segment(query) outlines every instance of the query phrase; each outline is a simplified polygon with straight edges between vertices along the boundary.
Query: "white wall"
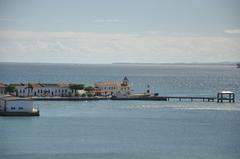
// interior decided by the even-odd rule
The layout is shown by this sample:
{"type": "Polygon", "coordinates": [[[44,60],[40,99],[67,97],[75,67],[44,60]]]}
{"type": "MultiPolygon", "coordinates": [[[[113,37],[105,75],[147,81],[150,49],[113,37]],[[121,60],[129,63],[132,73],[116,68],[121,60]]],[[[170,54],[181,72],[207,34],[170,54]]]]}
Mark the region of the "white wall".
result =
{"type": "Polygon", "coordinates": [[[50,87],[48,88],[49,87],[35,88],[33,89],[21,87],[18,87],[16,88],[18,92],[18,96],[25,96],[23,97],[30,96],[68,96],[69,94],[75,95],[74,91],[73,94],[72,94],[72,90],[69,88],[50,87]]]}
{"type": "Polygon", "coordinates": [[[33,101],[29,100],[8,100],[10,101],[6,101],[6,111],[9,112],[32,112],[33,106],[33,101]],[[13,109],[14,108],[16,109],[13,109]]]}
{"type": "Polygon", "coordinates": [[[3,111],[4,111],[5,104],[5,100],[0,100],[0,110],[3,111]]]}

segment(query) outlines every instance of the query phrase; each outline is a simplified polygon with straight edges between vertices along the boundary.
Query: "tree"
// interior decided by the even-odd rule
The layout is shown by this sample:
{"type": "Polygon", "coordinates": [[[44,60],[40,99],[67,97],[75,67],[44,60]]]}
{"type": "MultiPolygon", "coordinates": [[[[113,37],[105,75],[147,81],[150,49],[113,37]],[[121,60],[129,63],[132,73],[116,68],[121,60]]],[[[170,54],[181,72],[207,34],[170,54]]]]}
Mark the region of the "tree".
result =
{"type": "Polygon", "coordinates": [[[89,87],[85,87],[84,90],[88,92],[90,92],[94,90],[95,89],[91,86],[87,86],[89,87]]]}
{"type": "Polygon", "coordinates": [[[81,97],[86,97],[86,94],[82,94],[81,97]]]}
{"type": "Polygon", "coordinates": [[[79,90],[80,90],[84,89],[84,85],[82,84],[70,84],[69,87],[71,90],[76,90],[74,91],[79,90]]]}
{"type": "Polygon", "coordinates": [[[16,85],[12,84],[8,85],[6,88],[6,92],[8,93],[12,93],[16,91],[16,85]]]}

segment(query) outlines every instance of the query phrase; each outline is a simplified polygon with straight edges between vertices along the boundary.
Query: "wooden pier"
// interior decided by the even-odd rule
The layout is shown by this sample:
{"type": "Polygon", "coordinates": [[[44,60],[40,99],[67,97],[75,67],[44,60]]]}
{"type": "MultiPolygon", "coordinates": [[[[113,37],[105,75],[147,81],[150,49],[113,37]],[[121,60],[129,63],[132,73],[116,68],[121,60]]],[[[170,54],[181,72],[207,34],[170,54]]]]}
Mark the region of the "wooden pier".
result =
{"type": "Polygon", "coordinates": [[[218,93],[216,97],[212,96],[138,96],[120,97],[78,97],[33,97],[30,99],[37,100],[54,100],[58,101],[63,100],[67,101],[69,100],[73,100],[77,101],[77,100],[81,101],[100,100],[139,100],[158,101],[181,101],[200,102],[222,102],[226,101],[231,103],[235,102],[235,94],[232,92],[228,92],[224,91],[220,93],[218,93]]]}
{"type": "Polygon", "coordinates": [[[188,101],[192,101],[190,102],[196,101],[209,102],[213,102],[218,98],[214,97],[202,97],[198,96],[200,97],[192,96],[165,96],[165,97],[167,100],[168,101],[176,99],[179,101],[183,101],[181,100],[188,101]]]}
{"type": "Polygon", "coordinates": [[[127,97],[123,98],[110,98],[113,100],[150,100],[155,101],[153,100],[158,101],[166,101],[175,100],[177,99],[179,101],[192,101],[190,102],[196,101],[209,102],[213,102],[218,98],[214,97],[204,97],[188,96],[147,96],[143,97],[131,97],[125,98],[127,97]]]}

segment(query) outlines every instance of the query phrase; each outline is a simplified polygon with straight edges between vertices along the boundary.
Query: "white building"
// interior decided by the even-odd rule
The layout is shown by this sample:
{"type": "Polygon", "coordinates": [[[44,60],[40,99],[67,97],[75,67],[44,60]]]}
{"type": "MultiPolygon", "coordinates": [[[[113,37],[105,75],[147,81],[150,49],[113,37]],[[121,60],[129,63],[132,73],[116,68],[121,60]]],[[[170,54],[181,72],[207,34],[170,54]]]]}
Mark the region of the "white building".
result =
{"type": "Polygon", "coordinates": [[[16,88],[16,90],[15,95],[18,96],[22,97],[35,96],[41,96],[39,97],[46,96],[75,96],[76,92],[75,91],[70,89],[68,84],[49,84],[35,83],[32,83],[28,84],[15,84],[16,88]]]}
{"type": "Polygon", "coordinates": [[[118,94],[127,95],[131,93],[129,81],[126,76],[122,81],[113,81],[99,82],[95,83],[95,89],[96,87],[95,92],[96,94],[106,96],[110,95],[114,95],[118,94]]]}
{"type": "Polygon", "coordinates": [[[31,99],[23,98],[18,98],[10,96],[4,96],[0,98],[0,115],[5,115],[9,116],[14,115],[26,115],[35,116],[39,116],[39,111],[38,109],[33,107],[33,101],[31,99]]]}

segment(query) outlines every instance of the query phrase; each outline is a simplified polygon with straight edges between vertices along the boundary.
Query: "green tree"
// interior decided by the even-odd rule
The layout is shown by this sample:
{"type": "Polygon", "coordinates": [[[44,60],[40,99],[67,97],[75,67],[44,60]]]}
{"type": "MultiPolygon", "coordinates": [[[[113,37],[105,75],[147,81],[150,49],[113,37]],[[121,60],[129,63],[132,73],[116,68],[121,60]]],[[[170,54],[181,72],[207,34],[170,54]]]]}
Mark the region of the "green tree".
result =
{"type": "Polygon", "coordinates": [[[84,90],[88,92],[90,92],[94,90],[95,89],[91,86],[87,86],[89,87],[85,87],[84,90]]]}
{"type": "Polygon", "coordinates": [[[71,84],[70,83],[69,88],[76,91],[77,90],[83,90],[84,89],[84,85],[82,84],[71,84]]]}
{"type": "Polygon", "coordinates": [[[81,97],[86,97],[86,94],[82,94],[81,97]]]}
{"type": "Polygon", "coordinates": [[[16,85],[12,84],[8,85],[6,88],[6,92],[8,93],[12,93],[16,91],[16,85]]]}

